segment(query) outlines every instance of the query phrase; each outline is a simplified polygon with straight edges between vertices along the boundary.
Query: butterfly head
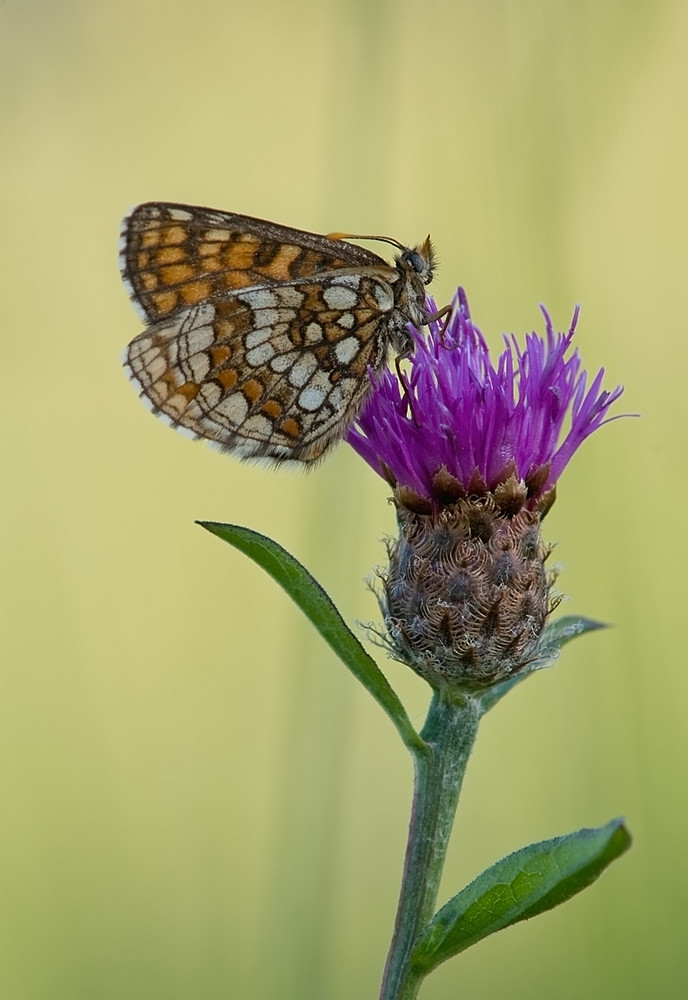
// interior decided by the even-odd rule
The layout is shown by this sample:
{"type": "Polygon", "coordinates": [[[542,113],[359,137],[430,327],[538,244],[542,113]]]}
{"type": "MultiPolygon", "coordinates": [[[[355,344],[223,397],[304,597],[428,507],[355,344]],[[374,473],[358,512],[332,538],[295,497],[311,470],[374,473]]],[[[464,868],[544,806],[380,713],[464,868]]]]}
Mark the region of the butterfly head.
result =
{"type": "Polygon", "coordinates": [[[420,279],[424,285],[428,285],[432,280],[437,261],[434,248],[429,235],[424,242],[415,248],[402,248],[402,252],[397,259],[397,264],[401,269],[415,273],[420,279]]]}
{"type": "Polygon", "coordinates": [[[347,239],[376,241],[385,242],[397,248],[401,253],[396,257],[395,262],[398,270],[410,277],[418,277],[423,285],[428,285],[432,280],[437,264],[436,254],[429,235],[422,244],[413,248],[406,247],[401,243],[391,237],[353,234],[340,232],[329,233],[327,238],[333,240],[347,239]]]}

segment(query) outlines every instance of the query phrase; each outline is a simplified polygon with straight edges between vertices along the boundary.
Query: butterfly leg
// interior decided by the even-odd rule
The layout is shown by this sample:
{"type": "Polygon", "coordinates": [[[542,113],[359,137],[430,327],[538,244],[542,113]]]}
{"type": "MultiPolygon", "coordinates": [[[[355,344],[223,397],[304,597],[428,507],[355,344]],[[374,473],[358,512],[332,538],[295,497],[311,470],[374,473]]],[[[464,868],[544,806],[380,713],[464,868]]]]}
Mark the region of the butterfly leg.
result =
{"type": "Polygon", "coordinates": [[[440,329],[440,340],[443,347],[447,346],[445,342],[444,336],[452,317],[452,304],[447,304],[446,306],[432,314],[427,316],[426,323],[436,322],[446,317],[446,318],[440,329]]]}
{"type": "Polygon", "coordinates": [[[413,404],[411,389],[406,376],[401,369],[401,362],[411,357],[412,351],[407,351],[395,357],[395,368],[404,393],[413,423],[418,427],[420,426],[416,417],[413,404]]]}

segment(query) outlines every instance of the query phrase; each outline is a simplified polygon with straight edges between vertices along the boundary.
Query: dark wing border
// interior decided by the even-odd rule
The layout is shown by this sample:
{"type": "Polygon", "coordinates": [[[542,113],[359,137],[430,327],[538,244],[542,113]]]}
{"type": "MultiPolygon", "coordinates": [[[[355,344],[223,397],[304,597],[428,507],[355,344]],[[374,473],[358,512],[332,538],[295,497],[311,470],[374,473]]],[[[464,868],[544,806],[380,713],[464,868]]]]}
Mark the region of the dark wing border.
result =
{"type": "MultiPolygon", "coordinates": [[[[388,261],[366,248],[341,239],[334,240],[322,235],[249,216],[180,203],[147,202],[138,205],[125,217],[122,229],[123,240],[128,244],[128,235],[131,230],[137,231],[137,222],[142,215],[147,220],[160,210],[173,212],[178,211],[191,213],[192,218],[184,222],[191,229],[224,229],[236,232],[246,232],[277,242],[284,242],[307,249],[314,250],[335,260],[345,259],[349,266],[391,266],[388,261]]],[[[162,226],[176,224],[174,219],[165,220],[158,217],[157,221],[162,226]]]]}

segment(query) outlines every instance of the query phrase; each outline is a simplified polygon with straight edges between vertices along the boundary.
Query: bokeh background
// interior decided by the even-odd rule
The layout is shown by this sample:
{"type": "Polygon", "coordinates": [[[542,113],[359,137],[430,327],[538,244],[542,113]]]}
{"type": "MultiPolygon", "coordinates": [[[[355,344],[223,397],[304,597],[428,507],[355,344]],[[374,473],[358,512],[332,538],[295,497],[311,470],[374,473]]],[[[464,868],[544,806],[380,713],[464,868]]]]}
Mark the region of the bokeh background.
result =
{"type": "MultiPolygon", "coordinates": [[[[349,620],[375,621],[377,606],[362,581],[385,554],[380,540],[395,528],[385,486],[345,445],[309,476],[244,465],[171,432],[142,408],[118,364],[122,348],[141,328],[117,275],[119,219],[139,200],[172,200],[224,208],[314,230],[378,231],[412,243],[432,232],[442,263],[433,291],[444,303],[459,282],[467,288],[475,320],[497,350],[502,331],[542,330],[541,300],[564,329],[578,300],[583,306],[577,341],[587,367],[627,386],[618,411],[643,415],[610,424],[588,441],[566,472],[545,533],[556,545],[566,612],[588,614],[616,626],[569,646],[558,666],[521,686],[485,720],[469,772],[441,895],[445,899],[500,856],[525,844],[624,814],[635,837],[634,849],[573,903],[485,941],[429,978],[422,997],[632,998],[685,996],[688,891],[686,799],[685,528],[688,8],[681,0],[489,0],[375,0],[164,3],[160,0],[4,0],[0,6],[2,426],[0,662],[0,996],[12,1000],[375,998],[394,917],[411,793],[411,766],[392,726],[274,584],[246,559],[193,524],[198,517],[242,523],[276,538],[313,570],[349,620]]],[[[420,726],[427,703],[425,684],[380,654],[378,659],[420,726]]]]}

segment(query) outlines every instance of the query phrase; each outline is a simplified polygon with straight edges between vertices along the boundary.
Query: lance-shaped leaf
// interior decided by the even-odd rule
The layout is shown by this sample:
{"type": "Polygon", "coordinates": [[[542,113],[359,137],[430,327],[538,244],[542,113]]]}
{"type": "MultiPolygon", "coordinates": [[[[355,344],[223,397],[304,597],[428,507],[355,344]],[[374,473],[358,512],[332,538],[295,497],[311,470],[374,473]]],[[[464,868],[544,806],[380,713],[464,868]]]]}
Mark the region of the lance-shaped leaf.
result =
{"type": "Polygon", "coordinates": [[[514,687],[536,671],[551,665],[558,657],[561,647],[579,635],[608,627],[602,623],[587,618],[575,616],[564,616],[549,623],[543,631],[539,644],[537,657],[523,669],[508,679],[487,689],[479,698],[481,709],[483,714],[493,707],[514,687]]]}
{"type": "Polygon", "coordinates": [[[418,972],[425,974],[444,961],[498,930],[541,913],[565,901],[592,883],[612,861],[628,849],[632,840],[622,821],[617,818],[599,829],[585,829],[526,847],[501,860],[484,872],[440,909],[422,934],[413,951],[412,964],[418,972]]]}
{"type": "Polygon", "coordinates": [[[287,593],[308,618],[338,656],[374,697],[394,723],[406,745],[420,749],[425,746],[410,721],[402,703],[377,665],[345,622],[330,598],[321,586],[301,564],[279,544],[266,536],[244,527],[214,522],[198,521],[199,525],[244,553],[265,570],[287,593]]]}
{"type": "Polygon", "coordinates": [[[540,654],[541,658],[549,659],[556,655],[562,646],[575,638],[588,632],[602,629],[609,627],[603,623],[588,618],[577,616],[563,616],[550,622],[543,631],[540,643],[540,654]]]}

